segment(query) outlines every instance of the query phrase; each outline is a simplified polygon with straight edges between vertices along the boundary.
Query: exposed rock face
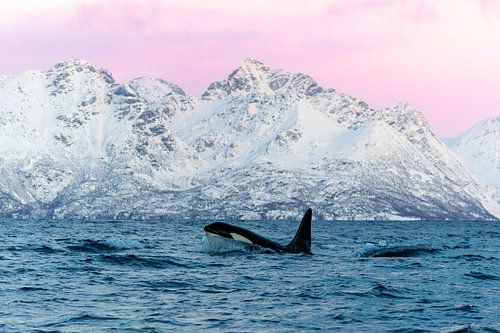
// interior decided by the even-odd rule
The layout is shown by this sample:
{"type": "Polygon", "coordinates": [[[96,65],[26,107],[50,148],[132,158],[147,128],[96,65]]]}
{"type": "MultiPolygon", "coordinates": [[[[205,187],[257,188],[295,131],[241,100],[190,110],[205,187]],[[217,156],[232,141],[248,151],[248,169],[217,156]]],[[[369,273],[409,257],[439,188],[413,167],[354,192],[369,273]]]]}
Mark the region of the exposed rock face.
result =
{"type": "Polygon", "coordinates": [[[141,78],[122,84],[116,82],[108,72],[96,69],[83,60],[61,62],[47,71],[37,71],[0,78],[0,215],[16,217],[137,218],[294,218],[311,205],[319,218],[330,219],[491,219],[500,216],[500,202],[497,190],[482,183],[432,133],[423,115],[405,103],[383,110],[374,110],[361,100],[319,86],[311,77],[270,68],[250,58],[224,81],[213,83],[201,97],[190,97],[176,85],[160,80],[141,78]]]}

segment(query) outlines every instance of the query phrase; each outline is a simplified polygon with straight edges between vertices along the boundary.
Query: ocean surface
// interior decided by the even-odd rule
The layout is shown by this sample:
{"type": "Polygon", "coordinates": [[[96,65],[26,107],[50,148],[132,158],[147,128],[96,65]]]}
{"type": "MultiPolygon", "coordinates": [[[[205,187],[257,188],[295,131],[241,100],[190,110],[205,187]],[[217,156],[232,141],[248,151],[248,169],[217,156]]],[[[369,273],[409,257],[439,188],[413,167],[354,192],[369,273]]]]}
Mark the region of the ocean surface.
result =
{"type": "MultiPolygon", "coordinates": [[[[167,331],[244,332],[500,332],[500,222],[322,222],[313,220],[312,254],[283,254],[249,249],[237,243],[217,247],[204,239],[203,221],[96,221],[0,220],[0,332],[163,332],[167,331]]],[[[292,239],[298,225],[298,221],[255,221],[234,223],[284,243],[292,239]]]]}

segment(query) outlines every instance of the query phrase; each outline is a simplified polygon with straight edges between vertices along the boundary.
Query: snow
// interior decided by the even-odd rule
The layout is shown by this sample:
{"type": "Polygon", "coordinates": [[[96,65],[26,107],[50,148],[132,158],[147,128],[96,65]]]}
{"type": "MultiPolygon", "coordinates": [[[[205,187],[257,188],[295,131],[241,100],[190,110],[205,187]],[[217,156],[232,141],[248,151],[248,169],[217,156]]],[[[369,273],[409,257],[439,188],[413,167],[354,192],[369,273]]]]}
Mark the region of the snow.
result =
{"type": "Polygon", "coordinates": [[[500,189],[500,116],[487,119],[477,124],[462,134],[455,138],[443,140],[449,147],[453,151],[464,160],[468,167],[486,182],[500,189]]]}
{"type": "MultiPolygon", "coordinates": [[[[114,81],[108,72],[96,69],[85,60],[71,60],[57,64],[47,71],[34,71],[15,76],[1,77],[0,87],[0,216],[28,216],[106,218],[236,218],[241,219],[274,218],[296,218],[310,205],[318,218],[351,220],[395,219],[489,219],[500,216],[500,196],[497,189],[487,186],[435,137],[422,114],[405,102],[383,110],[375,110],[359,99],[320,86],[309,76],[270,68],[255,59],[248,59],[223,81],[213,83],[201,97],[188,96],[180,87],[159,79],[140,78],[121,84],[114,81]]],[[[496,145],[484,137],[483,146],[496,145]]]]}

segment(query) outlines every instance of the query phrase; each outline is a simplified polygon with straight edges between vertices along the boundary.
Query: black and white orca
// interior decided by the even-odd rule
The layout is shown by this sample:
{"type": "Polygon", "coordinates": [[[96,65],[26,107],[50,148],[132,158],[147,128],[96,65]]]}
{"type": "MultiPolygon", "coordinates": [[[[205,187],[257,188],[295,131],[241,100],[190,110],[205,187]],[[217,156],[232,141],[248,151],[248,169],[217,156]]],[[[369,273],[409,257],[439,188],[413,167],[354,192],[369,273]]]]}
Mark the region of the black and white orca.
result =
{"type": "Polygon", "coordinates": [[[205,226],[204,229],[208,239],[215,237],[221,237],[225,239],[238,241],[249,244],[253,246],[258,246],[271,249],[278,252],[295,253],[311,253],[311,232],[312,210],[309,208],[305,213],[300,224],[298,231],[292,241],[287,245],[282,245],[268,239],[243,228],[220,222],[216,222],[205,226]]]}

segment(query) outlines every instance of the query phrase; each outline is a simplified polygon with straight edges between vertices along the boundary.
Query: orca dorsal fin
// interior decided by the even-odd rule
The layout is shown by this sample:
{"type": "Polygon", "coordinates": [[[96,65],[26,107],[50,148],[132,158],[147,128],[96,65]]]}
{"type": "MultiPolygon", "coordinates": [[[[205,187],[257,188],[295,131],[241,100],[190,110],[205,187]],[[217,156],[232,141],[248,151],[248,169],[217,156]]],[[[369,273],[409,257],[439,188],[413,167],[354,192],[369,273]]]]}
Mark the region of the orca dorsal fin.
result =
{"type": "Polygon", "coordinates": [[[286,247],[288,252],[295,253],[299,253],[303,252],[310,253],[311,251],[311,228],[312,214],[312,210],[310,207],[305,213],[295,236],[291,242],[286,247]]]}

